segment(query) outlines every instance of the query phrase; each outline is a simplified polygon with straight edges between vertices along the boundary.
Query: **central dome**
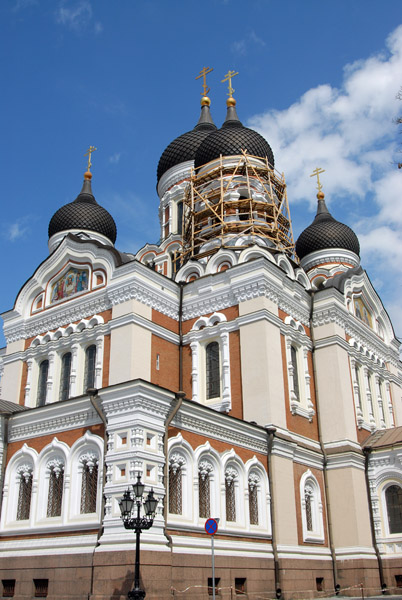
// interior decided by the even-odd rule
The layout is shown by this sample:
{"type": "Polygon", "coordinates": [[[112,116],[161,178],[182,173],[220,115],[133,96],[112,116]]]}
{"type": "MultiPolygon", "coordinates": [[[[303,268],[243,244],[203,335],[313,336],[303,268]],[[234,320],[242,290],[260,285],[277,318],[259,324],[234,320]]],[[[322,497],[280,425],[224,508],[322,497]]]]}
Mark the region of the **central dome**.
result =
{"type": "Polygon", "coordinates": [[[203,101],[200,118],[194,129],[181,135],[171,142],[163,152],[158,164],[157,173],[157,182],[171,168],[181,163],[194,160],[197,149],[206,137],[217,129],[210,114],[209,107],[209,99],[205,97],[203,101]]]}
{"type": "Polygon", "coordinates": [[[241,155],[242,151],[246,151],[249,155],[263,158],[267,158],[269,164],[273,169],[274,165],[274,156],[271,148],[266,140],[260,134],[253,130],[243,126],[237,115],[234,103],[234,99],[228,99],[228,108],[226,120],[220,129],[212,133],[205,138],[199,146],[195,156],[195,168],[198,168],[222,156],[228,156],[241,155]]]}

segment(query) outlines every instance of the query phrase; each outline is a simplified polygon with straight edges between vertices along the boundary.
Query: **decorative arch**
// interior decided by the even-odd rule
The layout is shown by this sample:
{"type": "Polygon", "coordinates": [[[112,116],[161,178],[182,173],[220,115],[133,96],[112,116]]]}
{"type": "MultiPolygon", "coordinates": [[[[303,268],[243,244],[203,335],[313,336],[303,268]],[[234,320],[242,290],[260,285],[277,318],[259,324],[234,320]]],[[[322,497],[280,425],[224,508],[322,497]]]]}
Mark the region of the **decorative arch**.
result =
{"type": "Polygon", "coordinates": [[[25,443],[22,448],[13,455],[7,466],[4,478],[3,495],[3,508],[1,518],[1,528],[4,529],[11,525],[16,526],[26,526],[28,521],[29,527],[33,521],[34,505],[33,488],[34,479],[37,479],[37,467],[38,455],[37,451],[30,447],[25,443]],[[21,497],[24,491],[25,498],[21,497]],[[24,485],[25,481],[29,485],[24,485]],[[25,489],[21,489],[22,484],[25,489]]]}
{"type": "Polygon", "coordinates": [[[324,543],[323,508],[321,497],[321,492],[319,484],[316,478],[309,468],[302,476],[300,482],[300,489],[301,511],[302,521],[303,541],[308,542],[316,542],[324,543]]]}
{"type": "Polygon", "coordinates": [[[70,479],[69,510],[69,519],[78,519],[83,518],[88,519],[88,515],[92,515],[97,520],[99,516],[102,494],[103,464],[103,440],[98,436],[86,431],[85,435],[77,440],[75,442],[71,448],[67,472],[70,479]]]}
{"type": "Polygon", "coordinates": [[[268,534],[271,534],[271,526],[270,511],[271,499],[267,474],[266,470],[260,461],[255,456],[248,460],[245,465],[247,492],[246,497],[248,504],[248,510],[246,510],[246,514],[250,528],[267,531],[268,534]]]}
{"type": "Polygon", "coordinates": [[[192,485],[193,481],[194,457],[193,451],[189,443],[179,434],[171,439],[168,444],[168,508],[169,520],[176,520],[192,522],[194,518],[193,499],[193,489],[192,485]]]}

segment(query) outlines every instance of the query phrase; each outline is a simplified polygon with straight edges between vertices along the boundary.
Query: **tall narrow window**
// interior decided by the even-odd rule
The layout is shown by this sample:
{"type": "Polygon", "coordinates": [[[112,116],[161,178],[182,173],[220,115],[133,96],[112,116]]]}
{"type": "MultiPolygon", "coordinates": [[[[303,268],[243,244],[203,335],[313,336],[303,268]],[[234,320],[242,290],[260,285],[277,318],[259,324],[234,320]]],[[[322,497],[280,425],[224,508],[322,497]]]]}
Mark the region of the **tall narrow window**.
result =
{"type": "Polygon", "coordinates": [[[61,516],[64,480],[64,466],[59,460],[55,460],[48,463],[49,475],[49,490],[48,494],[47,517],[54,517],[61,516]]]}
{"type": "Polygon", "coordinates": [[[361,392],[360,386],[359,367],[357,366],[355,366],[355,373],[356,387],[358,399],[358,404],[360,409],[362,409],[361,392]]]}
{"type": "Polygon", "coordinates": [[[60,390],[59,399],[64,400],[68,399],[70,394],[70,383],[71,367],[72,357],[71,352],[63,354],[62,361],[61,369],[60,386],[60,390]]]}
{"type": "Polygon", "coordinates": [[[84,381],[84,392],[85,394],[87,389],[95,387],[95,376],[96,354],[96,346],[91,344],[86,350],[85,368],[84,381]]]}
{"type": "Polygon", "coordinates": [[[49,360],[44,360],[40,363],[39,370],[38,386],[37,403],[38,406],[44,406],[46,402],[47,390],[47,385],[49,366],[49,360]]]}
{"type": "Polygon", "coordinates": [[[206,398],[209,399],[215,398],[220,396],[220,369],[219,346],[218,342],[210,342],[206,348],[206,398]]]}
{"type": "Polygon", "coordinates": [[[33,480],[32,467],[25,465],[18,469],[19,485],[19,489],[17,511],[17,520],[28,520],[30,517],[31,497],[32,493],[32,478],[33,480]]]}
{"type": "Polygon", "coordinates": [[[178,234],[182,234],[183,226],[182,228],[183,222],[183,203],[182,201],[177,203],[177,232],[178,234]]]}
{"type": "Polygon", "coordinates": [[[258,490],[257,485],[259,481],[259,478],[257,474],[252,473],[249,477],[248,483],[249,501],[249,517],[251,525],[258,525],[259,520],[258,509],[258,490]]]}
{"type": "Polygon", "coordinates": [[[199,518],[209,518],[211,509],[210,508],[210,474],[213,469],[211,464],[206,461],[202,461],[199,466],[199,518]]]}
{"type": "Polygon", "coordinates": [[[385,494],[387,510],[389,529],[390,534],[402,533],[402,487],[395,485],[390,485],[386,490],[385,494]]]}
{"type": "Polygon", "coordinates": [[[237,471],[229,466],[225,473],[225,489],[226,511],[226,520],[229,522],[236,522],[236,503],[235,484],[235,480],[237,477],[237,471]]]}
{"type": "Polygon", "coordinates": [[[181,469],[174,470],[171,466],[169,469],[169,512],[173,514],[182,514],[182,476],[181,469]]]}
{"type": "Polygon", "coordinates": [[[97,491],[98,477],[98,458],[94,455],[91,454],[81,457],[82,469],[81,503],[80,512],[84,514],[92,513],[96,512],[97,491]]]}
{"type": "Polygon", "coordinates": [[[312,502],[313,490],[308,486],[306,486],[305,491],[305,507],[306,523],[306,527],[307,531],[312,532],[313,530],[313,523],[312,502]]]}
{"type": "Polygon", "coordinates": [[[293,390],[297,400],[300,400],[299,385],[298,365],[297,360],[297,349],[293,346],[291,346],[291,360],[293,372],[293,390]]]}

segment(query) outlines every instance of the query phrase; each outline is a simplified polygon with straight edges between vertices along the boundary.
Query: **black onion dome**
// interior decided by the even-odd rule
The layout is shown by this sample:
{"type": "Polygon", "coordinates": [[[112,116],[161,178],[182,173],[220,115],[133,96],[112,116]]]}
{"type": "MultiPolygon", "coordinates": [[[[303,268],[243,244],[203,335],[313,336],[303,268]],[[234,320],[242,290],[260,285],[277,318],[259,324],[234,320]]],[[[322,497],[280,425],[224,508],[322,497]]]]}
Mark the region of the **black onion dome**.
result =
{"type": "Polygon", "coordinates": [[[296,242],[296,253],[300,259],[315,251],[333,248],[341,248],[352,252],[359,256],[360,248],[358,238],[351,228],[346,225],[335,220],[329,212],[326,206],[324,198],[322,193],[318,200],[317,214],[312,224],[305,229],[300,235],[296,242]]]}
{"type": "Polygon", "coordinates": [[[104,235],[114,244],[117,234],[116,225],[114,220],[107,210],[100,206],[96,201],[92,193],[90,177],[89,179],[86,175],[81,192],[74,201],[63,206],[54,214],[50,221],[48,232],[50,238],[58,232],[72,229],[89,230],[104,235]]]}
{"type": "Polygon", "coordinates": [[[210,134],[200,145],[196,153],[195,160],[195,167],[198,168],[205,164],[222,156],[230,156],[239,155],[246,150],[249,155],[267,158],[271,167],[274,167],[274,156],[271,148],[266,140],[258,133],[251,129],[244,127],[238,118],[234,104],[230,104],[228,107],[226,120],[220,129],[210,134]]]}
{"type": "Polygon", "coordinates": [[[157,173],[157,181],[172,167],[190,160],[194,160],[197,149],[202,142],[209,134],[217,129],[210,114],[209,108],[209,104],[202,104],[200,119],[194,129],[181,135],[171,142],[163,152],[158,164],[157,173]]]}

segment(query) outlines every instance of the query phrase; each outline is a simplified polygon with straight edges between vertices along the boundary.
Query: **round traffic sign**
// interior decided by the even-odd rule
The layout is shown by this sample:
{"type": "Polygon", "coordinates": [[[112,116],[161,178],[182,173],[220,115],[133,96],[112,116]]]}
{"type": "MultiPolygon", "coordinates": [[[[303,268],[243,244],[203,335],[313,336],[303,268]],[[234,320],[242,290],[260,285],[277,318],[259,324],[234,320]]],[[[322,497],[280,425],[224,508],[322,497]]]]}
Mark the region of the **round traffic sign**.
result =
{"type": "Polygon", "coordinates": [[[205,530],[209,535],[213,535],[217,532],[218,526],[218,524],[216,520],[212,518],[211,518],[207,520],[205,524],[205,530]]]}

